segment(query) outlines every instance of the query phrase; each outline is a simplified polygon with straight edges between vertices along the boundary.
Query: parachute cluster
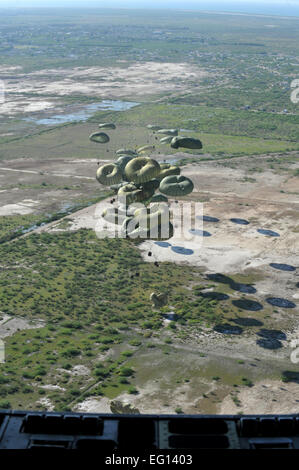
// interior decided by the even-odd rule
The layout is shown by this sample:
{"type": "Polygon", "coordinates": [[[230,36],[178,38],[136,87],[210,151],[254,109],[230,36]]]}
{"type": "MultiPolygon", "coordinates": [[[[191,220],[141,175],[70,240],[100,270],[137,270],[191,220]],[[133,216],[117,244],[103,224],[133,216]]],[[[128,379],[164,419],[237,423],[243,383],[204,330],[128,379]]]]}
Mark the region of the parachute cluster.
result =
{"type": "MultiPolygon", "coordinates": [[[[126,149],[120,149],[116,151],[117,159],[98,168],[96,178],[100,184],[110,187],[117,194],[118,206],[105,209],[102,216],[105,221],[119,225],[124,236],[134,238],[167,239],[173,237],[173,227],[170,221],[170,217],[168,201],[168,196],[173,197],[185,196],[191,193],[194,187],[193,182],[188,178],[180,174],[180,170],[178,166],[167,163],[160,163],[147,155],[155,150],[155,146],[145,145],[136,150],[126,149]]],[[[167,136],[160,139],[161,143],[169,142],[172,148],[184,147],[189,148],[202,148],[201,142],[196,139],[178,136],[178,129],[163,129],[158,126],[148,125],[147,127],[155,132],[167,136]]],[[[90,140],[99,143],[107,143],[110,139],[106,133],[100,131],[90,135],[90,140]]],[[[115,123],[101,123],[99,129],[116,129],[115,123]]]]}
{"type": "Polygon", "coordinates": [[[149,124],[147,128],[158,134],[166,135],[160,139],[160,143],[165,144],[170,143],[170,146],[175,149],[181,148],[194,149],[202,149],[202,144],[200,140],[192,137],[178,136],[179,129],[164,129],[159,126],[149,124]]]}

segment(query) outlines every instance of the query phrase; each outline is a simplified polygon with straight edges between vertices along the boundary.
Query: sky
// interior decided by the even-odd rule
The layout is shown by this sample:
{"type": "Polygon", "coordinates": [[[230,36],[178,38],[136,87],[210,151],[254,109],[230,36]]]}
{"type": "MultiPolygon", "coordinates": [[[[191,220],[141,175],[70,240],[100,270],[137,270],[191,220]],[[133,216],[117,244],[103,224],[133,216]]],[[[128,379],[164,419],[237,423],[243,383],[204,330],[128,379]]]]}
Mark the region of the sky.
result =
{"type": "Polygon", "coordinates": [[[0,8],[35,7],[81,7],[85,8],[89,7],[110,8],[152,8],[181,9],[219,11],[238,12],[275,15],[299,16],[299,0],[0,0],[0,8]]]}

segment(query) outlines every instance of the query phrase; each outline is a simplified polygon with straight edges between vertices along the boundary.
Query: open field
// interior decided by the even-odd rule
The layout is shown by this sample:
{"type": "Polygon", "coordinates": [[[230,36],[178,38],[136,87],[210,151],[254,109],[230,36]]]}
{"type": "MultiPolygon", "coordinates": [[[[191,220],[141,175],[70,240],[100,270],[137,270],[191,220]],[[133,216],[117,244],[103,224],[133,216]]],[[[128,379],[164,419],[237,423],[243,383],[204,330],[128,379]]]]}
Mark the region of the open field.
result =
{"type": "MultiPolygon", "coordinates": [[[[109,405],[109,400],[117,398],[144,412],[172,412],[180,408],[185,412],[253,412],[257,401],[247,404],[246,389],[260,390],[261,384],[270,383],[268,394],[273,394],[272,410],[285,399],[285,410],[296,411],[297,401],[286,400],[285,388],[292,390],[297,384],[288,383],[278,386],[285,372],[295,370],[289,358],[291,352],[290,340],[295,338],[299,329],[296,287],[298,283],[298,200],[297,195],[298,177],[294,176],[298,163],[296,154],[291,154],[280,170],[282,156],[270,157],[273,169],[269,169],[269,156],[241,157],[229,161],[234,167],[227,166],[227,159],[191,164],[183,167],[183,173],[194,179],[195,189],[191,199],[204,202],[204,214],[218,218],[218,223],[204,222],[203,229],[212,235],[203,238],[201,246],[190,256],[181,255],[147,241],[135,246],[126,241],[100,240],[93,235],[97,220],[98,207],[94,205],[37,229],[35,234],[2,246],[2,270],[1,303],[3,314],[33,321],[46,321],[46,325],[38,330],[25,330],[7,337],[8,370],[13,370],[13,394],[8,385],[4,387],[3,398],[9,393],[11,403],[28,407],[67,408],[103,412],[109,405]],[[175,312],[179,320],[175,322],[167,320],[167,307],[163,311],[165,316],[152,310],[149,295],[155,289],[170,292],[170,311],[175,312]],[[272,307],[267,301],[271,296],[294,302],[295,308],[272,307]],[[255,232],[260,227],[279,232],[280,237],[272,239],[255,232]],[[286,272],[272,268],[269,263],[281,263],[296,267],[294,272],[286,272]],[[229,220],[234,217],[249,220],[249,226],[238,226],[229,220]],[[114,284],[120,288],[117,300],[112,297],[114,284]],[[20,369],[24,346],[29,354],[20,369]],[[130,368],[129,376],[122,377],[121,367],[130,368]],[[26,385],[25,396],[20,385],[25,375],[26,385]],[[175,377],[165,373],[175,366],[175,377]],[[119,254],[111,259],[111,250],[119,254]]],[[[93,174],[97,162],[90,160],[38,161],[22,160],[14,163],[20,173],[40,164],[45,175],[25,173],[26,181],[19,189],[21,198],[40,197],[40,207],[44,197],[37,180],[47,177],[50,185],[53,171],[59,174],[55,179],[71,182],[74,175],[86,178],[79,181],[92,196],[93,174]]],[[[5,193],[8,203],[15,192],[12,187],[5,193]]],[[[62,191],[56,194],[57,201],[66,199],[62,191]]],[[[52,201],[51,193],[45,192],[44,201],[52,201]]],[[[39,216],[35,208],[30,216],[39,216]]],[[[170,239],[169,243],[176,245],[178,241],[170,239]]],[[[5,336],[11,333],[0,329],[5,336]]]]}
{"type": "MultiPolygon", "coordinates": [[[[87,123],[85,124],[72,124],[54,128],[26,137],[21,137],[17,139],[0,143],[0,160],[13,160],[21,158],[32,159],[40,161],[42,155],[46,155],[47,159],[51,158],[56,159],[74,158],[83,159],[114,159],[116,150],[123,147],[135,148],[147,144],[152,144],[156,146],[156,155],[168,153],[178,154],[165,145],[161,144],[153,133],[148,132],[146,128],[137,125],[125,126],[119,126],[117,130],[110,133],[110,142],[100,146],[88,140],[89,133],[97,131],[97,124],[87,123]]],[[[187,134],[201,139],[205,148],[198,154],[204,157],[219,156],[223,155],[230,156],[283,152],[298,150],[299,146],[298,142],[274,139],[265,139],[257,137],[238,136],[214,133],[208,133],[195,131],[187,134]]],[[[197,153],[191,150],[183,153],[182,157],[197,153]]],[[[179,120],[175,121],[179,128],[179,120]]],[[[113,115],[107,118],[113,120],[113,115]]]]}
{"type": "Polygon", "coordinates": [[[174,13],[109,10],[90,13],[32,10],[30,14],[15,13],[13,26],[9,12],[1,15],[0,78],[5,84],[5,102],[0,104],[0,336],[5,342],[6,363],[0,365],[0,408],[96,411],[109,412],[112,400],[129,403],[142,413],[281,413],[298,412],[299,365],[291,362],[291,341],[299,336],[299,181],[298,106],[290,101],[290,82],[298,76],[298,19],[239,16],[211,14],[174,13]],[[151,240],[99,239],[96,233],[102,208],[111,207],[112,192],[97,183],[95,176],[99,164],[115,160],[118,148],[136,148],[146,144],[156,145],[151,157],[177,164],[194,183],[194,192],[178,202],[202,202],[205,217],[201,231],[185,242],[176,232],[165,247],[151,240]],[[203,150],[176,151],[158,141],[161,136],[146,129],[147,123],[180,130],[180,134],[197,137],[203,142],[203,150]],[[116,123],[117,129],[109,131],[110,143],[101,145],[87,139],[104,121],[116,123]],[[151,292],[168,293],[167,305],[156,311],[150,299],[151,292]],[[172,249],[177,246],[193,250],[186,255],[172,249]]]}

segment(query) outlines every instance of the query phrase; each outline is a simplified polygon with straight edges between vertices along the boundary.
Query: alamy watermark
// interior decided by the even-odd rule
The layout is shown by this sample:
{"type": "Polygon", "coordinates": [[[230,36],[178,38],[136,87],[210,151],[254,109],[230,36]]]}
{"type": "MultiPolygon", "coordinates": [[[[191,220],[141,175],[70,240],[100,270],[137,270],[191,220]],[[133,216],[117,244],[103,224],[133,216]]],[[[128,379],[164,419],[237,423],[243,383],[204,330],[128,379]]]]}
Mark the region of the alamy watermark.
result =
{"type": "Polygon", "coordinates": [[[291,93],[290,98],[292,102],[292,103],[297,104],[299,103],[299,79],[294,79],[291,83],[291,85],[290,85],[293,90],[294,87],[294,89],[291,93]]]}
{"type": "Polygon", "coordinates": [[[94,216],[96,220],[95,227],[95,231],[98,238],[120,238],[143,239],[157,239],[166,240],[173,237],[181,242],[192,242],[199,246],[202,244],[202,239],[204,235],[203,226],[203,204],[199,202],[184,202],[180,201],[168,203],[164,202],[152,203],[147,207],[141,203],[133,203],[128,205],[122,197],[116,201],[116,205],[107,208],[107,202],[103,201],[97,204],[94,216]]]}

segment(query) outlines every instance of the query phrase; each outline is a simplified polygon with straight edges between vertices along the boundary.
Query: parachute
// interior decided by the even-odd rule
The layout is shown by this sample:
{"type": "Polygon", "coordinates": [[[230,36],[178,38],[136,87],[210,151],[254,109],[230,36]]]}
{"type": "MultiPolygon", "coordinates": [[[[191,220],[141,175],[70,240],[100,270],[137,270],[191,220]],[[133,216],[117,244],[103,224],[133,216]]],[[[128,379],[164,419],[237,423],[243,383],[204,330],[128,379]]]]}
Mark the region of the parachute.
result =
{"type": "Polygon", "coordinates": [[[105,133],[101,132],[96,132],[92,134],[89,137],[90,140],[97,143],[104,143],[102,144],[109,142],[110,140],[109,136],[105,133]]]}
{"type": "Polygon", "coordinates": [[[167,305],[167,294],[165,293],[160,293],[156,294],[155,292],[152,292],[150,296],[150,301],[151,299],[153,308],[160,308],[166,305],[167,305]]]}
{"type": "Polygon", "coordinates": [[[119,155],[129,155],[135,157],[137,156],[137,154],[134,150],[126,149],[120,149],[116,151],[116,154],[119,155]]]}
{"type": "Polygon", "coordinates": [[[129,161],[135,158],[129,155],[121,155],[115,162],[115,164],[119,166],[122,171],[124,171],[125,167],[129,161]]]}
{"type": "Polygon", "coordinates": [[[167,202],[168,200],[168,198],[167,197],[163,195],[158,193],[159,194],[155,194],[151,197],[150,202],[167,202]]]}
{"type": "Polygon", "coordinates": [[[161,129],[156,132],[159,134],[163,134],[167,136],[178,136],[178,129],[161,129]]]}
{"type": "Polygon", "coordinates": [[[143,193],[142,189],[138,188],[135,184],[130,183],[121,187],[118,191],[118,195],[120,202],[126,205],[129,205],[134,202],[141,202],[143,199],[144,194],[143,193]]]}
{"type": "Polygon", "coordinates": [[[143,183],[149,181],[157,176],[160,172],[160,166],[158,162],[148,157],[139,157],[133,159],[126,165],[125,170],[125,174],[129,181],[136,183],[143,183]]]}
{"type": "Polygon", "coordinates": [[[198,139],[196,139],[191,137],[175,136],[171,141],[171,146],[172,148],[177,149],[181,147],[191,149],[201,149],[202,147],[202,142],[198,139]]]}
{"type": "Polygon", "coordinates": [[[153,131],[157,131],[161,129],[161,127],[156,125],[152,125],[150,124],[146,126],[148,127],[147,128],[153,131]]]}
{"type": "Polygon", "coordinates": [[[159,175],[157,177],[160,181],[167,176],[174,175],[179,175],[180,173],[180,168],[177,166],[171,165],[167,163],[161,163],[160,166],[161,170],[159,175]]]}
{"type": "Polygon", "coordinates": [[[144,183],[142,183],[142,187],[146,189],[151,189],[153,188],[155,190],[159,188],[160,182],[158,179],[151,179],[151,180],[144,183]]]}
{"type": "Polygon", "coordinates": [[[165,177],[160,184],[160,192],[169,196],[184,196],[192,192],[194,188],[193,182],[188,178],[184,176],[180,175],[179,176],[175,175],[165,177]]]}
{"type": "MultiPolygon", "coordinates": [[[[122,236],[137,239],[167,240],[173,236],[174,228],[170,220],[170,212],[167,196],[174,197],[184,196],[192,192],[194,185],[190,179],[180,175],[180,167],[166,163],[161,163],[147,156],[141,155],[155,149],[155,145],[144,145],[137,150],[125,149],[116,150],[117,159],[113,162],[104,165],[97,169],[96,177],[99,183],[108,186],[117,193],[117,207],[110,206],[103,211],[101,215],[105,221],[121,226],[122,236]]],[[[147,128],[166,135],[159,142],[168,143],[174,148],[182,146],[189,148],[202,148],[200,140],[178,136],[178,129],[162,129],[158,126],[148,124],[147,128]]],[[[104,143],[109,141],[108,135],[102,132],[91,134],[90,139],[96,142],[104,143]]],[[[114,129],[115,125],[111,123],[102,123],[98,126],[103,129],[114,129]]],[[[111,204],[116,200],[112,199],[111,204]]]]}
{"type": "Polygon", "coordinates": [[[171,142],[173,138],[173,137],[171,134],[170,136],[166,136],[160,139],[160,143],[165,144],[171,143],[171,142]]]}
{"type": "Polygon", "coordinates": [[[98,127],[101,129],[116,129],[116,128],[115,124],[111,123],[100,123],[98,127]]]}
{"type": "Polygon", "coordinates": [[[154,150],[155,150],[155,146],[151,145],[147,145],[143,146],[137,149],[137,153],[139,154],[151,152],[154,150]]]}
{"type": "Polygon", "coordinates": [[[97,169],[96,178],[98,182],[104,185],[115,185],[121,182],[122,180],[122,173],[120,167],[112,163],[101,166],[101,167],[97,169]]]}

